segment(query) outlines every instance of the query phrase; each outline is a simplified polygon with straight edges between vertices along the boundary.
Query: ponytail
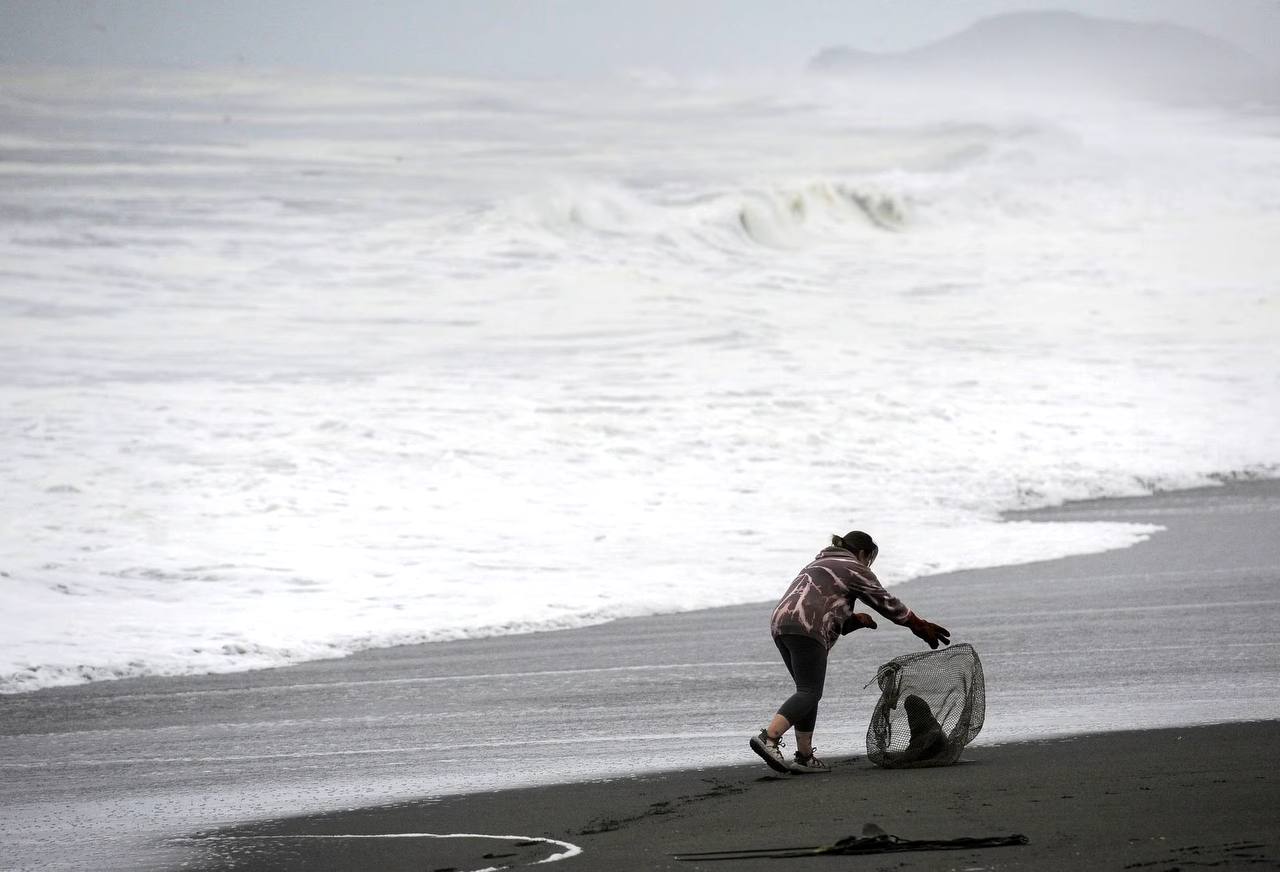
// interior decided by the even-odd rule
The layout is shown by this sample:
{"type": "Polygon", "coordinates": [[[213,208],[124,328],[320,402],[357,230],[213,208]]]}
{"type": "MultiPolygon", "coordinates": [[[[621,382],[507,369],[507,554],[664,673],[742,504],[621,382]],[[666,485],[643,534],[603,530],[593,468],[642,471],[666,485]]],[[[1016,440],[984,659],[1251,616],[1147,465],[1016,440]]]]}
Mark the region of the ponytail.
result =
{"type": "Polygon", "coordinates": [[[834,547],[842,548],[853,553],[865,553],[872,554],[879,551],[878,547],[870,535],[862,531],[855,530],[847,533],[843,536],[833,534],[830,541],[834,547]]]}

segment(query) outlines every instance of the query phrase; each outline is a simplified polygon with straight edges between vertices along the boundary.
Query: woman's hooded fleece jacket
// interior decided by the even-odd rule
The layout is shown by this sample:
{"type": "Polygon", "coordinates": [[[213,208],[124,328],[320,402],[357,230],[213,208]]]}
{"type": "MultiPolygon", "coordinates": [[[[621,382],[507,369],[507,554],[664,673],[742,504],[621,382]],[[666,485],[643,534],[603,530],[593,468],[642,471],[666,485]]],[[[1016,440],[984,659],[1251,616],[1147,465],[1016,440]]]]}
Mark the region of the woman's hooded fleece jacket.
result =
{"type": "Polygon", "coordinates": [[[821,642],[829,649],[835,644],[854,611],[855,603],[860,600],[893,623],[906,626],[911,612],[901,601],[886,591],[870,568],[846,549],[833,546],[824,549],[792,581],[773,613],[771,621],[771,635],[803,635],[821,642]]]}

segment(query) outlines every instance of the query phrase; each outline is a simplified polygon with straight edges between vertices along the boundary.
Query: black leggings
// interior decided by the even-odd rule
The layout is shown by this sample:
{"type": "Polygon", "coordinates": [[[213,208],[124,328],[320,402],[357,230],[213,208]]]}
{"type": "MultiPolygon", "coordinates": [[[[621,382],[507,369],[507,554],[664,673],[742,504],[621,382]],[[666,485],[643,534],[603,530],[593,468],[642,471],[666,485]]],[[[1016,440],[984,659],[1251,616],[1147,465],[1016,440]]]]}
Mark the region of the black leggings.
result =
{"type": "Polygon", "coordinates": [[[827,648],[820,642],[807,636],[793,635],[782,635],[773,637],[788,671],[795,681],[796,692],[783,703],[777,712],[801,732],[813,732],[815,726],[819,701],[822,697],[827,663],[827,648]]]}

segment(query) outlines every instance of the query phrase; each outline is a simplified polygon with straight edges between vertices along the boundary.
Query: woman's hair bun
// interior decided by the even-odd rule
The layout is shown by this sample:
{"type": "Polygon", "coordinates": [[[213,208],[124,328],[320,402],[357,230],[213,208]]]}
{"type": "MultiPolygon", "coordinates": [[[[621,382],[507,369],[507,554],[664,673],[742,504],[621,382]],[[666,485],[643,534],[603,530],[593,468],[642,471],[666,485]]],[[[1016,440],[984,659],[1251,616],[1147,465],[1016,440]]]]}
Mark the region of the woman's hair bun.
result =
{"type": "Polygon", "coordinates": [[[878,547],[870,535],[862,531],[856,530],[847,533],[843,536],[832,534],[831,541],[833,546],[843,548],[854,553],[865,552],[878,552],[878,547]]]}

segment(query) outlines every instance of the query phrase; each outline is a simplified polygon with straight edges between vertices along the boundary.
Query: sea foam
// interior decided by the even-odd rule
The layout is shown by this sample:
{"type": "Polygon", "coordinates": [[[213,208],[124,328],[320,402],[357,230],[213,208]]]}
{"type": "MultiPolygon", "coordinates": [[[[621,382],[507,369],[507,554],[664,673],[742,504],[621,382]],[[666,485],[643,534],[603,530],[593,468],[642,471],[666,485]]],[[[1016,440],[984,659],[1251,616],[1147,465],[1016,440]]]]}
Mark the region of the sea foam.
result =
{"type": "Polygon", "coordinates": [[[1280,302],[1280,162],[1275,119],[1101,104],[1062,110],[895,102],[814,80],[757,86],[667,81],[571,86],[542,83],[47,72],[8,76],[0,110],[1,330],[0,415],[0,690],[11,692],[102,678],[248,669],[345,654],[366,647],[576,626],[626,616],[772,599],[832,532],[865,527],[883,543],[877,570],[892,585],[922,574],[1124,547],[1154,532],[1150,525],[1001,523],[1000,511],[1273,472],[1280,457],[1280,302]]]}

